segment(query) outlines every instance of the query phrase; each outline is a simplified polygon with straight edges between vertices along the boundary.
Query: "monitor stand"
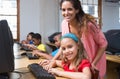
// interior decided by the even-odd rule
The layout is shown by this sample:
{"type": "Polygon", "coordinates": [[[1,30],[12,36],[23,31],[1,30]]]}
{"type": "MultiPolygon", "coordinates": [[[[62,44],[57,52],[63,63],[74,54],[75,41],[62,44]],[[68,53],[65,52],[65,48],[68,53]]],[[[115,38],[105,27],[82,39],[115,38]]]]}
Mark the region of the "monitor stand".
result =
{"type": "Polygon", "coordinates": [[[9,74],[7,73],[0,73],[0,79],[9,79],[9,74]]]}

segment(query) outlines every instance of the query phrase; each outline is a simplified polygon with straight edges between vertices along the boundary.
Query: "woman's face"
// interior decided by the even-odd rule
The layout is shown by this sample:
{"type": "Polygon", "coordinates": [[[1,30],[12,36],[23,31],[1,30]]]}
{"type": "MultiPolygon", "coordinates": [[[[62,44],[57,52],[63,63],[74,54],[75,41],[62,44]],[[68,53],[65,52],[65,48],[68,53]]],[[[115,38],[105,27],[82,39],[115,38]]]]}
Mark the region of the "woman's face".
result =
{"type": "Polygon", "coordinates": [[[73,6],[73,4],[69,1],[64,1],[61,6],[62,14],[65,20],[69,22],[73,22],[71,21],[75,20],[75,17],[78,12],[78,10],[76,10],[73,6]]]}
{"type": "Polygon", "coordinates": [[[75,59],[78,52],[78,45],[75,41],[70,38],[65,38],[61,40],[61,46],[63,54],[64,57],[68,59],[68,61],[73,61],[75,59]]]}

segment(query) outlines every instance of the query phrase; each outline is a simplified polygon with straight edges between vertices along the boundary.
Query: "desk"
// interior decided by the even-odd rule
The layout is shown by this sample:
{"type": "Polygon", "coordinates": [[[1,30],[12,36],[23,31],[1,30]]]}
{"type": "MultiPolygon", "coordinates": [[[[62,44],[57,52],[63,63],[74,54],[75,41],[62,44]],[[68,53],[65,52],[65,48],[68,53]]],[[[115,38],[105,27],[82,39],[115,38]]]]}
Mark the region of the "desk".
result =
{"type": "Polygon", "coordinates": [[[36,59],[30,60],[25,56],[23,56],[23,57],[19,59],[15,59],[15,69],[26,67],[30,64],[35,63],[40,63],[38,62],[42,60],[40,59],[36,59]]]}
{"type": "MultiPolygon", "coordinates": [[[[15,48],[14,49],[15,52],[14,52],[15,54],[14,55],[15,55],[15,71],[18,71],[18,72],[24,72],[25,71],[25,72],[29,72],[29,70],[27,69],[27,67],[29,64],[32,64],[32,63],[39,63],[39,61],[41,61],[42,59],[34,59],[34,60],[29,60],[26,56],[20,57],[20,58],[16,58],[16,56],[19,56],[22,53],[26,51],[19,50],[20,49],[19,46],[15,44],[14,46],[15,48]]],[[[22,77],[20,78],[19,79],[35,79],[35,77],[31,73],[25,73],[25,74],[22,74],[22,77]]],[[[62,77],[56,77],[56,79],[66,79],[66,78],[62,78],[62,77]]],[[[13,77],[13,78],[10,78],[10,79],[13,79],[14,78],[14,79],[17,79],[13,77]]],[[[12,76],[15,76],[16,74],[12,76]]],[[[18,78],[17,78],[18,79],[18,78]]]]}
{"type": "MultiPolygon", "coordinates": [[[[106,54],[107,64],[107,79],[116,79],[120,79],[119,77],[120,75],[120,73],[118,73],[117,68],[120,67],[120,56],[114,55],[112,55],[106,54]]],[[[119,70],[120,70],[120,69],[119,68],[119,70]]]]}
{"type": "Polygon", "coordinates": [[[114,55],[112,55],[106,54],[106,58],[107,60],[112,62],[119,63],[120,65],[120,56],[114,55]]]}

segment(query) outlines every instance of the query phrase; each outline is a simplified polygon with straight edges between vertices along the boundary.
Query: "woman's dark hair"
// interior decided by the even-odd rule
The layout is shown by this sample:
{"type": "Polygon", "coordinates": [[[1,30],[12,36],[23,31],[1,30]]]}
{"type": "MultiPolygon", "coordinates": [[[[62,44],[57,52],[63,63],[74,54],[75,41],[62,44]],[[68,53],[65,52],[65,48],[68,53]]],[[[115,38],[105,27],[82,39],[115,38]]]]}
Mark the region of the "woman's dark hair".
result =
{"type": "Polygon", "coordinates": [[[62,7],[62,3],[65,1],[68,1],[72,3],[74,8],[77,10],[79,10],[79,11],[76,15],[76,17],[77,21],[81,23],[82,21],[82,19],[85,14],[85,13],[82,8],[80,0],[61,0],[60,5],[60,9],[62,7]]]}
{"type": "Polygon", "coordinates": [[[41,35],[38,33],[34,33],[36,34],[33,34],[32,38],[34,38],[38,40],[41,40],[41,35]]]}

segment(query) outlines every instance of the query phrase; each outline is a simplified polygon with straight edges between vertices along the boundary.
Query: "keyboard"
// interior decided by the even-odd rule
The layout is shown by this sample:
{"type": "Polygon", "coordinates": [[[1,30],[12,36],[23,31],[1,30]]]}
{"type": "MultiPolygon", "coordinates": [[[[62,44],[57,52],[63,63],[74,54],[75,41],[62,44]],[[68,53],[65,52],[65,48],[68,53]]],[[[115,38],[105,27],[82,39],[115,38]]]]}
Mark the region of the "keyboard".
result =
{"type": "Polygon", "coordinates": [[[17,42],[18,46],[19,44],[21,48],[20,49],[20,50],[31,51],[32,51],[32,50],[28,48],[28,47],[21,43],[17,42]]]}
{"type": "Polygon", "coordinates": [[[33,74],[36,78],[37,79],[56,79],[55,76],[50,73],[47,72],[47,70],[43,69],[43,67],[36,63],[35,63],[28,65],[28,68],[33,74]]]}
{"type": "Polygon", "coordinates": [[[30,59],[39,59],[39,56],[34,55],[33,57],[32,53],[26,53],[26,56],[30,59]]]}

